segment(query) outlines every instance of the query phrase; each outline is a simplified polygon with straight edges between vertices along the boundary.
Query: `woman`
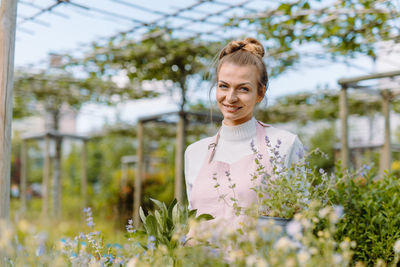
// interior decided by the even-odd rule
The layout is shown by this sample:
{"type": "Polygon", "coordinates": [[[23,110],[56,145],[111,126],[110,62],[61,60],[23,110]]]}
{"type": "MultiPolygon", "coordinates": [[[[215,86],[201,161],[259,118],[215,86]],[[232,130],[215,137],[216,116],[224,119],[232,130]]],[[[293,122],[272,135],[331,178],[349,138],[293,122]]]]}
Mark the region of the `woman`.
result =
{"type": "Polygon", "coordinates": [[[256,104],[261,102],[265,95],[268,82],[266,67],[262,59],[264,55],[264,49],[260,42],[253,38],[247,38],[241,41],[232,41],[220,52],[216,70],[217,83],[216,94],[216,99],[218,106],[224,117],[221,128],[215,136],[206,138],[189,145],[185,152],[185,176],[189,206],[193,209],[198,209],[197,214],[209,213],[218,219],[225,219],[235,223],[240,216],[235,215],[234,203],[242,207],[248,207],[256,201],[256,195],[252,188],[257,181],[253,180],[251,175],[256,171],[255,157],[259,154],[259,158],[268,171],[271,165],[270,161],[271,151],[267,146],[266,141],[275,149],[283,159],[286,166],[298,160],[303,148],[301,143],[297,136],[287,131],[275,128],[256,120],[253,115],[256,104]]]}

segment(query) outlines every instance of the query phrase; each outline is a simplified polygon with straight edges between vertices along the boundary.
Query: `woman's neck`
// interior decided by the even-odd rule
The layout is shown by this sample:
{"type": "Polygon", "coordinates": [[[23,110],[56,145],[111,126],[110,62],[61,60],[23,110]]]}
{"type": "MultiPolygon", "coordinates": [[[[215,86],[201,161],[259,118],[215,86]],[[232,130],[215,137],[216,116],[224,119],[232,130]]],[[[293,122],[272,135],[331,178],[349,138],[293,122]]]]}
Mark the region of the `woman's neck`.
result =
{"type": "Polygon", "coordinates": [[[224,122],[222,122],[221,130],[220,133],[220,137],[227,141],[236,141],[245,140],[254,137],[256,134],[256,121],[254,117],[251,118],[251,119],[241,124],[233,126],[229,126],[224,124],[224,122]]]}

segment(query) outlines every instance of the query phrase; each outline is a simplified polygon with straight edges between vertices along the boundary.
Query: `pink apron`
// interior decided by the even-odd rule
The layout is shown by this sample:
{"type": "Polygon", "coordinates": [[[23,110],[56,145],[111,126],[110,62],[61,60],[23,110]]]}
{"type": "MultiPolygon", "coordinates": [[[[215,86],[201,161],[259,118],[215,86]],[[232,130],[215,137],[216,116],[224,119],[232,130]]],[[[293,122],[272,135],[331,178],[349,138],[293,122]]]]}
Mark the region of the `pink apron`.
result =
{"type": "MultiPolygon", "coordinates": [[[[241,207],[249,207],[257,201],[256,192],[250,188],[260,185],[261,176],[252,181],[253,175],[256,172],[255,153],[243,157],[239,160],[231,164],[219,161],[213,161],[215,150],[218,146],[219,135],[218,131],[214,143],[210,144],[208,152],[199,174],[194,181],[189,200],[192,208],[197,210],[197,215],[205,213],[213,215],[216,219],[209,222],[225,220],[232,226],[237,227],[241,221],[245,220],[246,216],[243,214],[236,216],[231,197],[237,198],[237,204],[241,207]],[[225,196],[223,201],[220,196],[225,196]],[[230,188],[235,184],[234,189],[230,188]],[[217,183],[219,186],[215,187],[217,183]]],[[[266,134],[265,129],[268,125],[258,122],[256,128],[256,132],[257,138],[256,142],[257,154],[261,155],[260,162],[266,169],[267,173],[271,173],[270,165],[265,138],[266,134]]]]}

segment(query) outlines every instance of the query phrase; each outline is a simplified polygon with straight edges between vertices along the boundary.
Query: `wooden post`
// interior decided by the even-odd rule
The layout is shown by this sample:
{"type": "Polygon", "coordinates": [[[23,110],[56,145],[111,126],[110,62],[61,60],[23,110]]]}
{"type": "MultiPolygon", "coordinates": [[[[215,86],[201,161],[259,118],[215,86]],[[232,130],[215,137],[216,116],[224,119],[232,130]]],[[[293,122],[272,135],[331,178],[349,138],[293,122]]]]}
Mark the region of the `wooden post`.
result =
{"type": "Polygon", "coordinates": [[[11,129],[12,115],[13,93],[14,56],[15,46],[16,17],[17,11],[17,1],[13,0],[2,0],[0,3],[0,219],[9,219],[10,193],[10,179],[11,157],[11,129]]]}
{"type": "Polygon", "coordinates": [[[127,162],[123,162],[122,160],[121,165],[121,178],[120,185],[119,189],[121,198],[121,206],[118,210],[118,218],[122,218],[121,217],[122,214],[126,214],[127,206],[127,200],[126,187],[128,183],[128,174],[129,166],[127,162]]]}
{"type": "Polygon", "coordinates": [[[349,158],[349,146],[348,119],[348,109],[347,92],[347,88],[343,85],[340,92],[339,105],[339,109],[341,124],[341,155],[342,167],[346,169],[350,167],[349,158]]]}
{"type": "Polygon", "coordinates": [[[44,158],[43,171],[42,192],[42,213],[43,217],[47,218],[48,216],[49,204],[49,197],[50,177],[50,150],[49,152],[50,146],[50,137],[48,133],[46,133],[45,136],[44,140],[45,144],[44,149],[44,158]]]}
{"type": "Polygon", "coordinates": [[[53,181],[52,186],[53,184],[52,193],[52,205],[51,210],[53,215],[57,218],[59,218],[61,214],[61,197],[62,193],[61,186],[61,162],[62,150],[61,152],[62,146],[62,137],[58,136],[56,137],[55,138],[55,149],[53,172],[53,181]]]}
{"type": "Polygon", "coordinates": [[[21,151],[21,173],[20,186],[21,208],[22,212],[26,212],[27,202],[27,142],[26,140],[22,140],[21,151]]]}
{"type": "Polygon", "coordinates": [[[179,120],[177,124],[176,135],[176,143],[175,166],[175,187],[174,194],[177,201],[182,203],[183,199],[183,176],[184,178],[183,171],[184,158],[185,140],[185,117],[183,112],[180,112],[179,116],[179,120]]]}
{"type": "Polygon", "coordinates": [[[127,186],[128,182],[129,172],[129,163],[125,162],[122,162],[121,165],[121,189],[123,189],[127,186]]]}
{"type": "Polygon", "coordinates": [[[380,162],[380,173],[381,177],[383,175],[385,170],[389,170],[390,172],[391,166],[391,154],[390,121],[390,112],[391,92],[388,90],[384,90],[382,93],[382,111],[384,118],[384,142],[381,155],[380,162]]]}
{"type": "Polygon", "coordinates": [[[139,227],[140,223],[139,210],[139,208],[141,204],[141,189],[143,176],[144,154],[144,127],[143,122],[139,121],[138,120],[137,129],[137,165],[135,181],[134,192],[134,212],[133,216],[134,222],[135,227],[139,227]]]}
{"type": "Polygon", "coordinates": [[[88,191],[87,188],[87,142],[88,141],[84,140],[82,142],[82,153],[81,172],[81,187],[82,205],[85,209],[86,208],[88,203],[87,200],[88,199],[87,196],[88,191]]]}

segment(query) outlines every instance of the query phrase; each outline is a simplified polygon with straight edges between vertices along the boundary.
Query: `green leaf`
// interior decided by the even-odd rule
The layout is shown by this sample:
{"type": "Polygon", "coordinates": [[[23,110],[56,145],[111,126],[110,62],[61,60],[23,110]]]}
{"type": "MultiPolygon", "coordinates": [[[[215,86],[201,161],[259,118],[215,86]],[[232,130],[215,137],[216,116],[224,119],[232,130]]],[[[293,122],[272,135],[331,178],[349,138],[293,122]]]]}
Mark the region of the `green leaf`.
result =
{"type": "Polygon", "coordinates": [[[149,199],[156,204],[159,208],[161,210],[165,210],[163,209],[167,210],[167,209],[164,203],[161,202],[155,199],[151,198],[149,199]]]}
{"type": "Polygon", "coordinates": [[[194,210],[189,210],[189,218],[195,218],[197,213],[197,209],[192,209],[194,210]]]}
{"type": "Polygon", "coordinates": [[[208,214],[202,214],[200,215],[195,219],[199,221],[202,220],[206,220],[206,221],[214,219],[214,217],[212,215],[208,214]]]}
{"type": "Polygon", "coordinates": [[[170,204],[168,208],[168,215],[171,219],[172,217],[172,211],[174,207],[177,203],[177,201],[175,198],[170,204]]]}
{"type": "Polygon", "coordinates": [[[156,237],[157,238],[159,238],[159,233],[160,231],[158,230],[157,223],[156,219],[154,215],[151,214],[147,216],[146,220],[146,224],[144,225],[148,235],[152,235],[156,237]]]}
{"type": "Polygon", "coordinates": [[[144,225],[146,222],[146,217],[141,206],[140,206],[139,210],[139,214],[141,219],[144,225]]]}
{"type": "Polygon", "coordinates": [[[165,222],[159,212],[156,209],[155,213],[155,217],[161,231],[162,232],[166,231],[165,230],[165,222]]]}

